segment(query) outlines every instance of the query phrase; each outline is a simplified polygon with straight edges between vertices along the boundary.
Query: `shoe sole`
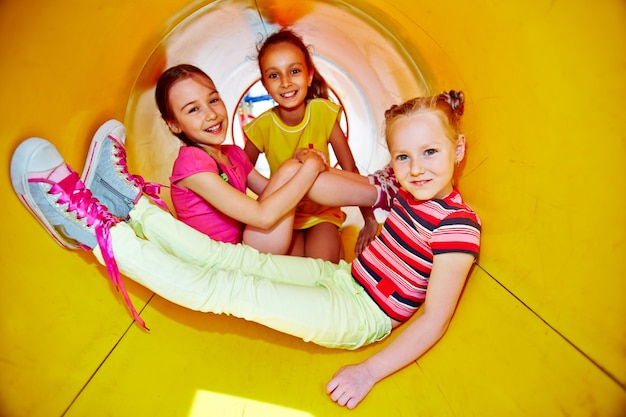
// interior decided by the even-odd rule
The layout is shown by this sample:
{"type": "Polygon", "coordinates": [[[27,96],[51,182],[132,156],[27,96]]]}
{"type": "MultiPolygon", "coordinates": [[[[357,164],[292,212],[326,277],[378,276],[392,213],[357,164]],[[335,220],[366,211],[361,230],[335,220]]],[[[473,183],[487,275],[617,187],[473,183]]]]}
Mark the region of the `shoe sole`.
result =
{"type": "Polygon", "coordinates": [[[53,239],[61,246],[68,249],[77,249],[80,247],[66,241],[63,236],[59,234],[54,226],[49,222],[44,214],[30,197],[29,187],[28,174],[32,172],[41,172],[50,170],[64,163],[63,158],[52,144],[45,139],[33,137],[26,140],[19,145],[15,151],[11,160],[10,173],[13,188],[18,197],[23,204],[44,228],[53,239]],[[37,156],[45,147],[54,149],[46,159],[38,159],[37,156]]]}
{"type": "MultiPolygon", "coordinates": [[[[81,178],[81,180],[89,189],[94,178],[95,168],[93,162],[99,158],[102,150],[102,146],[112,132],[120,128],[125,132],[125,128],[123,124],[115,119],[111,119],[100,126],[94,135],[91,142],[81,178]]],[[[125,144],[125,137],[120,138],[115,136],[112,136],[118,141],[123,144],[125,144]]]]}

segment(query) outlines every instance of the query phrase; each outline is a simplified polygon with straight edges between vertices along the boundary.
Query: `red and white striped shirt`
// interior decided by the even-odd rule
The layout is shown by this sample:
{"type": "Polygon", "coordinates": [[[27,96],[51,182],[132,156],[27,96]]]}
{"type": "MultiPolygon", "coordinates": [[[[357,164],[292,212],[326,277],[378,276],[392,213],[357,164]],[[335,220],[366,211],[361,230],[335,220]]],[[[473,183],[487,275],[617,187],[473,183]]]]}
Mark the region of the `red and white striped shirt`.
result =
{"type": "Polygon", "coordinates": [[[394,205],[379,235],[358,257],[352,264],[352,275],[365,289],[372,298],[392,319],[402,322],[408,320],[425,300],[434,255],[452,252],[463,252],[478,256],[480,241],[481,225],[477,214],[463,202],[462,198],[456,189],[443,199],[417,201],[407,192],[401,189],[395,198],[394,205]]]}

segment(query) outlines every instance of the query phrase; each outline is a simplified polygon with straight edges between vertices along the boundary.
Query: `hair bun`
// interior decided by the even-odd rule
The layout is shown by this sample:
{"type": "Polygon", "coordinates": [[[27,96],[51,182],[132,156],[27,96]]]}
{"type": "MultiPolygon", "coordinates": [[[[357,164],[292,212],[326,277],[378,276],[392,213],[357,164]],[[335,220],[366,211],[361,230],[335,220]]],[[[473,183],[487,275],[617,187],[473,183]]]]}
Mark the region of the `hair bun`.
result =
{"type": "Polygon", "coordinates": [[[385,118],[389,118],[399,107],[399,105],[395,104],[394,103],[391,107],[386,110],[384,114],[385,118]]]}
{"type": "Polygon", "coordinates": [[[439,96],[445,100],[450,106],[454,112],[458,113],[458,115],[462,115],[464,111],[464,95],[462,91],[449,90],[451,91],[442,94],[439,96]]]}

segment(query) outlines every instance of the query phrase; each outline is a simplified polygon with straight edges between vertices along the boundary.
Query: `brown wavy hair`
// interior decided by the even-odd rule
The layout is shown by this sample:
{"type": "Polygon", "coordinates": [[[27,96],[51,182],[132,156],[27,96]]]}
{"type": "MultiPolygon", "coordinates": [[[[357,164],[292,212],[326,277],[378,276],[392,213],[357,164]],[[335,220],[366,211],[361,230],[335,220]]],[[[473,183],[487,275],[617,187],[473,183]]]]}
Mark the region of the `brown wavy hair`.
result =
{"type": "MultiPolygon", "coordinates": [[[[155,97],[156,103],[162,118],[166,122],[175,120],[169,104],[169,93],[174,84],[182,80],[189,78],[197,78],[206,80],[214,84],[211,78],[203,71],[194,65],[186,64],[182,64],[168,68],[158,79],[155,91],[155,97]]],[[[198,144],[187,137],[183,132],[177,133],[171,132],[177,137],[187,146],[191,146],[198,147],[198,144]]]]}

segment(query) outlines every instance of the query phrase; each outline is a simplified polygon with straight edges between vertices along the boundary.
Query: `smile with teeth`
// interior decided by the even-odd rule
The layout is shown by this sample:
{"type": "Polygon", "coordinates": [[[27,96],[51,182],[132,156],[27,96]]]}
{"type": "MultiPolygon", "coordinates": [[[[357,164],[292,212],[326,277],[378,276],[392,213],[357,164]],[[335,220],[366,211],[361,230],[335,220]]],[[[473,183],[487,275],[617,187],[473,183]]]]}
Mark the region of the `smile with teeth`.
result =
{"type": "Polygon", "coordinates": [[[296,95],[297,92],[296,91],[293,91],[289,92],[281,94],[281,98],[282,97],[286,99],[291,98],[296,95]]]}
{"type": "Polygon", "coordinates": [[[221,126],[221,123],[219,123],[206,129],[204,130],[209,133],[214,133],[220,130],[221,126]]]}

